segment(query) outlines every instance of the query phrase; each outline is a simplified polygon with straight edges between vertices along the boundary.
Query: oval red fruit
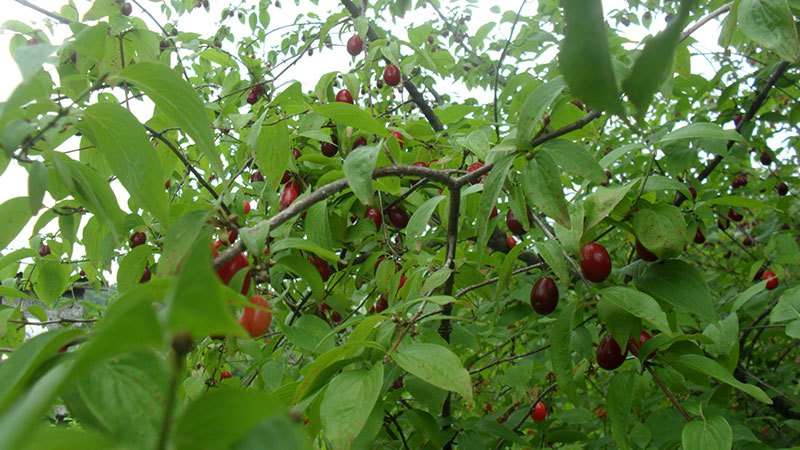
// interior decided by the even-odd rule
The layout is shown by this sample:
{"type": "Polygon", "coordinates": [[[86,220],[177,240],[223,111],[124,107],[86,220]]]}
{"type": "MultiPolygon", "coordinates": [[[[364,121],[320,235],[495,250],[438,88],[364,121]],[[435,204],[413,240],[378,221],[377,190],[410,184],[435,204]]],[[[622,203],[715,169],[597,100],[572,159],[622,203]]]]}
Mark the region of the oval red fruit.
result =
{"type": "Polygon", "coordinates": [[[382,215],[381,211],[377,208],[373,207],[368,207],[365,212],[364,217],[370,220],[375,224],[376,228],[380,228],[382,224],[382,215]]]}
{"type": "Polygon", "coordinates": [[[546,418],[548,413],[546,405],[542,401],[538,401],[534,406],[533,410],[531,412],[531,416],[534,422],[543,422],[546,418]]]}
{"type": "Polygon", "coordinates": [[[249,202],[248,201],[244,201],[243,204],[243,213],[244,215],[248,215],[249,214],[251,210],[251,206],[249,202]]]}
{"type": "Polygon", "coordinates": [[[396,86],[400,84],[401,78],[401,74],[399,69],[395,64],[390,64],[385,67],[383,74],[383,78],[386,84],[392,86],[396,86]]]}
{"type": "Polygon", "coordinates": [[[242,326],[249,334],[253,338],[261,336],[266,333],[270,326],[272,321],[272,314],[269,302],[263,297],[259,295],[255,295],[250,298],[250,303],[257,306],[257,308],[249,307],[245,307],[239,322],[242,326]]]}
{"type": "Polygon", "coordinates": [[[327,281],[330,277],[333,271],[330,265],[326,261],[321,258],[311,255],[308,260],[311,264],[315,266],[321,277],[322,277],[323,281],[327,281]]]}
{"type": "Polygon", "coordinates": [[[398,205],[394,205],[388,209],[387,214],[390,222],[393,226],[397,228],[402,229],[406,227],[408,223],[410,218],[407,212],[403,208],[398,205]]]}
{"type": "MultiPolygon", "coordinates": [[[[482,168],[485,164],[481,161],[478,161],[471,164],[467,167],[467,172],[470,173],[482,168]]],[[[483,181],[486,177],[488,175],[484,174],[478,178],[471,181],[471,184],[478,184],[483,181]]]]}
{"type": "Polygon", "coordinates": [[[653,262],[659,259],[657,256],[651,252],[637,239],[636,242],[636,252],[639,257],[644,261],[653,262]]]}
{"type": "Polygon", "coordinates": [[[774,272],[770,270],[766,270],[762,275],[761,279],[766,281],[766,290],[772,290],[778,287],[779,283],[779,279],[774,272]]]}
{"type": "Polygon", "coordinates": [[[509,210],[506,217],[506,223],[510,231],[516,235],[520,236],[525,234],[525,231],[521,223],[515,216],[513,212],[509,210]]]}
{"type": "Polygon", "coordinates": [[[605,248],[597,243],[594,242],[584,245],[581,251],[581,259],[580,264],[583,275],[589,280],[596,283],[602,282],[607,279],[611,272],[612,266],[611,258],[605,248]]]}
{"type": "Polygon", "coordinates": [[[134,232],[131,236],[129,240],[130,248],[134,248],[145,244],[147,240],[145,232],[137,231],[139,232],[134,232]]]}
{"type": "Polygon", "coordinates": [[[530,302],[533,309],[538,313],[544,315],[550,314],[556,309],[559,298],[559,294],[557,286],[554,280],[549,277],[541,277],[534,285],[530,294],[530,302]]]}
{"type": "Polygon", "coordinates": [[[514,235],[507,235],[506,238],[506,244],[509,250],[513,249],[517,244],[517,242],[513,236],[514,235]]]}
{"type": "Polygon", "coordinates": [[[644,345],[652,336],[646,330],[642,330],[639,337],[638,342],[632,337],[628,339],[627,349],[630,353],[637,357],[639,356],[639,351],[644,345]]]}
{"type": "Polygon", "coordinates": [[[294,180],[292,180],[285,184],[280,197],[280,209],[282,210],[287,208],[296,200],[300,193],[300,186],[298,182],[294,180]]]}
{"type": "Polygon", "coordinates": [[[404,148],[404,137],[402,133],[398,131],[392,131],[391,134],[396,139],[398,143],[401,148],[404,148]]]}
{"type": "Polygon", "coordinates": [[[220,373],[220,380],[224,380],[232,377],[233,376],[231,372],[226,370],[220,373]]]}
{"type": "Polygon", "coordinates": [[[331,157],[335,156],[338,151],[338,145],[328,142],[322,142],[321,147],[321,151],[323,155],[327,157],[331,157]]]}
{"type": "Polygon", "coordinates": [[[380,313],[387,309],[388,307],[388,299],[383,295],[381,295],[381,296],[374,306],[374,312],[376,313],[380,313]]]}
{"type": "Polygon", "coordinates": [[[362,38],[358,35],[353,35],[348,39],[347,44],[347,50],[350,55],[356,56],[362,52],[364,44],[362,38]]]}
{"type": "Polygon", "coordinates": [[[341,89],[336,95],[336,101],[339,102],[354,104],[354,100],[352,95],[349,90],[345,89],[341,89]]]}
{"type": "Polygon", "coordinates": [[[616,341],[609,335],[605,335],[600,341],[596,350],[596,356],[598,365],[606,370],[614,370],[623,364],[627,351],[624,353],[616,341]]]}

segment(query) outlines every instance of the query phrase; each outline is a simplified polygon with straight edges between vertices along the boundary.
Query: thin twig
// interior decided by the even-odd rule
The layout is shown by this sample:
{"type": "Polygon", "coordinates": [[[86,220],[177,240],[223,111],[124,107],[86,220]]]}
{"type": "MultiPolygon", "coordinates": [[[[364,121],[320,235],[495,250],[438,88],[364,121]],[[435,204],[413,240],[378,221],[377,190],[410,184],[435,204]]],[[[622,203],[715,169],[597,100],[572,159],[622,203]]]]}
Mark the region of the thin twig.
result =
{"type": "Polygon", "coordinates": [[[498,106],[498,94],[499,76],[502,65],[507,53],[516,28],[521,16],[521,12],[528,0],[523,0],[518,8],[511,30],[503,48],[495,69],[495,75],[493,84],[494,112],[494,123],[497,139],[500,140],[500,130],[498,106]]]}
{"type": "Polygon", "coordinates": [[[15,0],[16,2],[21,4],[38,12],[56,20],[64,24],[68,24],[69,25],[75,23],[74,21],[70,19],[53,12],[49,11],[34,4],[26,0],[15,0]]]}
{"type": "Polygon", "coordinates": [[[690,422],[692,419],[691,415],[686,411],[680,403],[677,398],[649,365],[645,365],[645,367],[652,377],[655,382],[659,387],[672,404],[677,411],[682,415],[686,422],[690,422]]]}

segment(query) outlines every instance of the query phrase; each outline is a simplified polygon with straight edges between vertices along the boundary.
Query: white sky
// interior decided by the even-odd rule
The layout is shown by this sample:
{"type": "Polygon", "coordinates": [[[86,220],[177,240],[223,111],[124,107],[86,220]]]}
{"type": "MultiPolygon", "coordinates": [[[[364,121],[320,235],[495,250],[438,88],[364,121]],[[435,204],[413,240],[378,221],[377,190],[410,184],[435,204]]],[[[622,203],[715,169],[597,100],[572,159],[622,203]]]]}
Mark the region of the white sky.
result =
{"type": "MultiPolygon", "coordinates": [[[[279,82],[284,83],[293,79],[302,82],[305,91],[313,89],[320,75],[335,70],[345,72],[350,69],[351,60],[342,46],[316,52],[286,73],[279,82]]],[[[319,0],[319,7],[306,0],[301,0],[301,7],[293,7],[294,0],[283,0],[283,8],[270,8],[271,21],[270,28],[292,23],[298,13],[313,11],[326,18],[328,11],[341,11],[339,0],[319,0]]],[[[196,9],[181,18],[177,25],[180,30],[186,32],[196,32],[206,35],[217,29],[221,8],[230,3],[222,0],[211,0],[211,11],[196,9]]],[[[21,76],[9,52],[9,43],[13,33],[0,30],[0,102],[5,101],[20,82],[21,76]]],[[[10,198],[27,195],[27,172],[13,160],[0,178],[0,203],[10,198]]],[[[12,0],[2,0],[3,20],[14,19],[30,24],[42,25],[47,17],[12,0]]],[[[500,18],[489,10],[493,5],[501,5],[501,10],[518,8],[519,2],[496,1],[482,1],[472,15],[471,29],[475,30],[488,21],[496,21],[500,18]]],[[[720,29],[718,21],[707,25],[693,35],[702,51],[720,51],[716,44],[720,29]]],[[[416,10],[405,19],[389,27],[392,34],[405,38],[405,30],[412,24],[419,24],[436,16],[433,10],[429,9],[416,10]]],[[[491,93],[471,91],[450,82],[442,83],[438,90],[449,93],[455,101],[473,96],[482,101],[489,101],[491,93]]],[[[655,33],[664,27],[664,18],[655,16],[650,30],[639,27],[629,27],[624,36],[637,42],[649,33],[655,33]]],[[[26,246],[35,220],[32,219],[17,239],[2,253],[26,246]]],[[[716,72],[704,58],[695,56],[692,61],[693,72],[708,75],[716,72]]],[[[70,34],[67,25],[57,24],[50,38],[53,44],[59,44],[70,34]]],[[[139,0],[162,24],[167,22],[161,14],[157,1],[139,0]]],[[[153,109],[144,102],[140,102],[132,108],[141,121],[147,120],[153,109]]],[[[624,0],[603,0],[605,14],[615,9],[628,7],[624,0]]],[[[34,2],[46,9],[58,10],[65,0],[43,0],[34,2]]],[[[127,194],[117,185],[115,189],[121,208],[126,209],[127,194]]],[[[529,1],[523,10],[523,14],[532,15],[538,7],[536,1],[529,1]]],[[[143,18],[152,30],[158,29],[134,4],[133,14],[143,18]]],[[[505,24],[492,32],[505,37],[509,33],[510,24],[505,24]]],[[[249,33],[249,27],[243,25],[232,30],[238,37],[249,33]]],[[[92,4],[86,0],[75,0],[82,13],[92,4]]],[[[278,44],[282,37],[278,31],[269,37],[270,43],[278,44]]],[[[78,148],[74,140],[65,142],[64,149],[78,148]]],[[[45,206],[53,206],[52,198],[45,197],[45,206]]],[[[449,1],[442,0],[443,10],[447,12],[449,1]]],[[[53,231],[56,224],[55,220],[45,231],[53,231]]],[[[344,44],[336,41],[338,33],[331,33],[335,44],[344,44]]],[[[236,20],[228,20],[228,24],[239,24],[236,20]]],[[[253,0],[247,0],[247,4],[258,3],[253,0]]],[[[349,33],[343,36],[344,40],[349,37],[349,33]]],[[[225,46],[232,45],[226,41],[225,46]]]]}

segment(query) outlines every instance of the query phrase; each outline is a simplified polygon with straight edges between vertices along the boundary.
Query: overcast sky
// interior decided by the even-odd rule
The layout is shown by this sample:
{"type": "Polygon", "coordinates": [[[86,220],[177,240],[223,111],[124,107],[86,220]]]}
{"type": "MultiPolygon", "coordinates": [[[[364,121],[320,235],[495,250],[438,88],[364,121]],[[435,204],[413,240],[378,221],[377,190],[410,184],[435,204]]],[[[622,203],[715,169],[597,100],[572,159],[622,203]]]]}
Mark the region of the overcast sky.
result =
{"type": "MultiPolygon", "coordinates": [[[[343,47],[335,47],[331,50],[324,49],[310,58],[306,58],[283,76],[282,83],[292,80],[300,81],[306,91],[314,88],[320,74],[336,70],[346,72],[350,69],[351,59],[343,56],[343,47]]],[[[211,0],[211,11],[196,9],[181,18],[178,27],[181,31],[208,35],[210,31],[217,29],[221,9],[230,2],[211,0]]],[[[9,52],[9,43],[13,33],[0,30],[0,80],[0,102],[5,101],[21,80],[21,76],[9,52]]],[[[271,28],[292,23],[298,13],[312,11],[322,14],[340,8],[338,0],[319,0],[319,6],[314,6],[310,1],[302,0],[300,8],[291,6],[294,0],[283,0],[284,8],[270,8],[271,28]]],[[[10,198],[27,195],[27,173],[13,161],[0,177],[0,203],[10,198]]],[[[47,17],[12,0],[2,0],[3,20],[14,19],[30,24],[41,25],[47,17]]],[[[517,8],[519,2],[503,1],[481,1],[472,16],[471,26],[473,31],[488,21],[498,21],[498,16],[490,11],[492,6],[501,5],[501,9],[517,8]]],[[[692,36],[699,41],[696,47],[704,51],[719,51],[716,42],[719,32],[719,24],[715,22],[707,25],[692,36]]],[[[436,16],[432,9],[416,10],[391,28],[392,34],[405,38],[405,30],[412,24],[419,24],[436,16]]],[[[448,82],[441,90],[450,93],[455,101],[471,96],[487,102],[491,95],[486,92],[470,91],[448,82]]],[[[660,17],[655,17],[649,30],[639,27],[628,27],[625,37],[636,41],[663,28],[664,20],[660,17]]],[[[714,70],[703,57],[693,57],[692,66],[695,73],[712,74],[714,70]]],[[[10,246],[9,250],[26,246],[35,220],[31,220],[25,230],[10,246]]],[[[59,44],[70,34],[67,25],[56,24],[51,40],[55,44],[59,44]]],[[[140,103],[132,109],[141,121],[147,120],[153,109],[146,103],[140,103]]],[[[158,2],[140,0],[141,4],[148,9],[163,23],[167,22],[159,11],[158,2]]],[[[57,10],[66,2],[62,0],[42,0],[34,2],[45,8],[57,10]]],[[[603,0],[606,13],[614,9],[627,7],[627,2],[620,0],[603,0]]],[[[127,195],[119,186],[115,186],[120,206],[126,208],[127,195]]],[[[533,14],[537,8],[536,0],[527,2],[522,14],[533,14]]],[[[142,17],[154,31],[158,28],[134,5],[133,14],[142,17]]],[[[83,14],[92,3],[84,0],[74,1],[83,14]]],[[[233,32],[239,36],[249,33],[249,27],[243,26],[233,32]]],[[[495,29],[503,37],[508,34],[509,24],[495,29]]],[[[269,36],[273,43],[278,43],[282,37],[280,31],[269,36]]],[[[74,141],[65,143],[64,149],[78,148],[74,141]]],[[[52,198],[45,197],[45,206],[53,206],[52,198]]],[[[444,11],[450,2],[442,0],[444,11]]],[[[53,231],[55,221],[48,229],[53,231]]],[[[248,3],[258,3],[254,0],[249,0],[248,3]]],[[[339,34],[333,34],[335,40],[339,34]]]]}

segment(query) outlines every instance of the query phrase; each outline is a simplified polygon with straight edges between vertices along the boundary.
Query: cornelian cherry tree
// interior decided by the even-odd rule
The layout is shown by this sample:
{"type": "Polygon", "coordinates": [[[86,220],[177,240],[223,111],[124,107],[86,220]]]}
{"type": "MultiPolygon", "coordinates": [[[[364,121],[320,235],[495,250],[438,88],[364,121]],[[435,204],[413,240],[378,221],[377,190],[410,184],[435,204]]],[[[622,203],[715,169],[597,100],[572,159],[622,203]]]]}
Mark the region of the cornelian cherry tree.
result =
{"type": "Polygon", "coordinates": [[[25,169],[29,194],[0,203],[1,291],[0,449],[429,449],[552,448],[743,449],[784,448],[800,442],[800,390],[797,385],[800,330],[798,160],[798,2],[786,0],[672,1],[541,0],[537,2],[349,1],[267,0],[210,5],[208,0],[70,2],[60,8],[16,0],[41,15],[32,25],[11,19],[4,26],[23,80],[0,107],[0,169],[25,169]],[[181,22],[217,11],[216,28],[203,33],[181,31],[181,22]],[[330,72],[311,58],[321,53],[348,63],[346,71],[330,72]],[[709,27],[721,30],[717,43],[695,39],[709,27]],[[316,74],[314,87],[291,80],[299,72],[316,74]],[[288,25],[271,25],[273,17],[295,17],[288,25]]]}

